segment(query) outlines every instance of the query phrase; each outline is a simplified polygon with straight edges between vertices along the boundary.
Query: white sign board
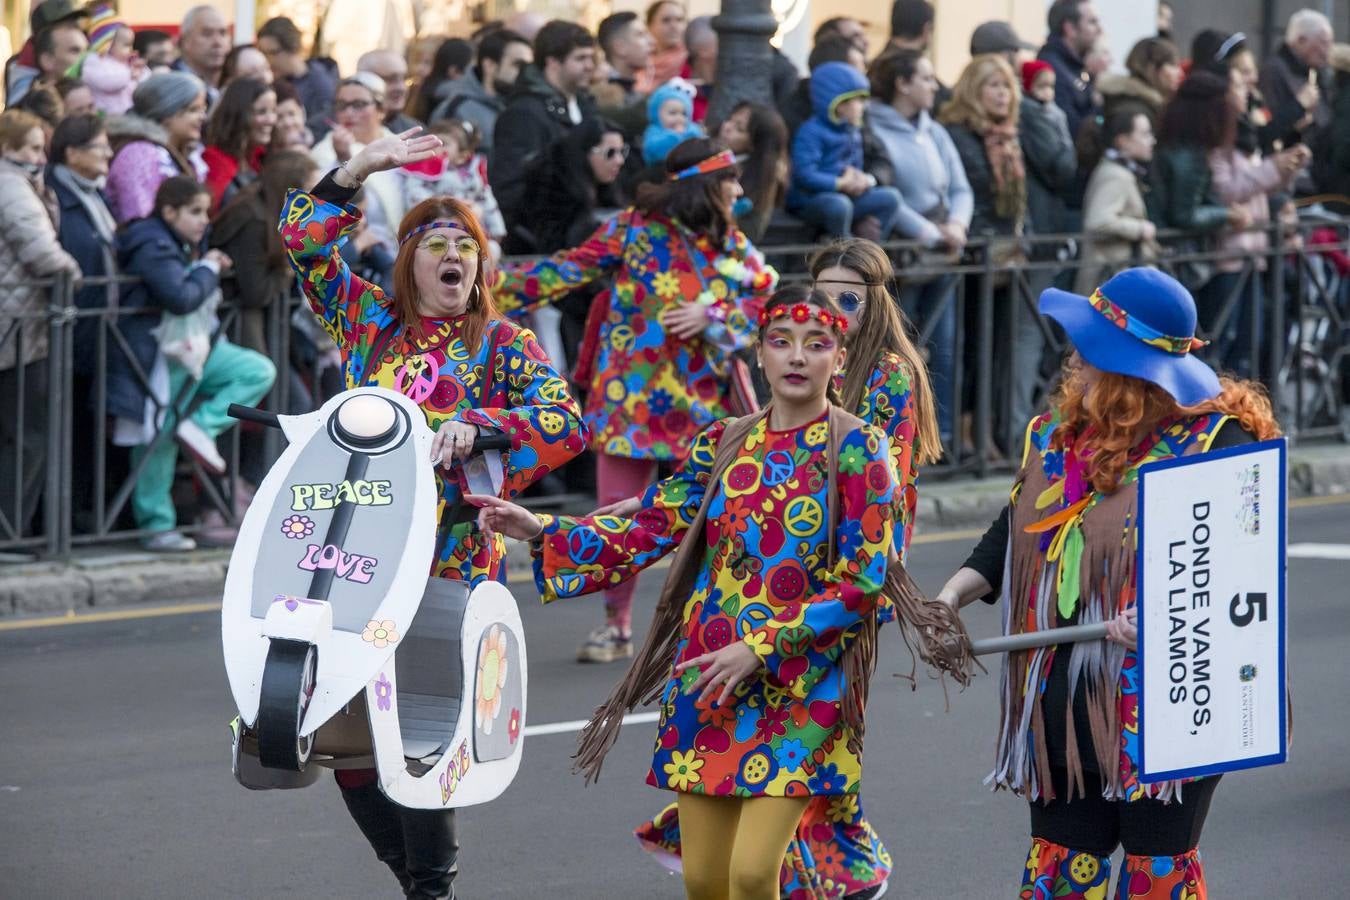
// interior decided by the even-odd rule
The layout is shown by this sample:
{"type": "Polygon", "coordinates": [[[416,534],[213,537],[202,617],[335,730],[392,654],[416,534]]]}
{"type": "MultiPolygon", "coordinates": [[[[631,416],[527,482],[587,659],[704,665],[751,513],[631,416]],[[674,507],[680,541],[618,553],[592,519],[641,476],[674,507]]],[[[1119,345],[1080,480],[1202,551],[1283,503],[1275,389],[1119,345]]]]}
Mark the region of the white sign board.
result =
{"type": "Polygon", "coordinates": [[[1142,780],[1149,783],[1285,762],[1287,749],[1285,641],[1286,442],[1278,439],[1152,464],[1139,470],[1139,656],[1142,668],[1139,716],[1142,780]]]}

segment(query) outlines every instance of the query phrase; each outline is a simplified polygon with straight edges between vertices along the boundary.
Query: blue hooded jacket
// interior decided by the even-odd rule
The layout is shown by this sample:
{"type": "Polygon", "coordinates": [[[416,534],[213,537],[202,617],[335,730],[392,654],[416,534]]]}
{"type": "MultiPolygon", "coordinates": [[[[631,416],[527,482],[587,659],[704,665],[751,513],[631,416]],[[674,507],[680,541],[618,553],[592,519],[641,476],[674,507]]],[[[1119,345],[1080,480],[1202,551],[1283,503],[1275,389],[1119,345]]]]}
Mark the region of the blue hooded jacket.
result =
{"type": "Polygon", "coordinates": [[[650,166],[663,163],[673,148],[686,139],[706,137],[706,133],[702,127],[693,122],[693,102],[688,83],[673,79],[660,86],[651,94],[647,105],[648,125],[643,134],[642,151],[644,163],[650,166]],[[664,103],[672,99],[680,100],[684,107],[689,124],[683,132],[672,131],[662,126],[659,120],[659,110],[664,103]]]}
{"type": "Polygon", "coordinates": [[[790,210],[801,207],[812,195],[835,191],[836,180],[849,165],[859,170],[864,166],[861,129],[839,121],[835,114],[839,105],[847,100],[868,95],[868,82],[862,73],[846,63],[828,62],[817,67],[810,77],[810,90],[814,114],[798,131],[792,142],[792,181],[786,204],[790,210]]]}
{"type": "MultiPolygon", "coordinates": [[[[117,249],[122,274],[141,277],[142,282],[124,288],[119,308],[118,327],[142,372],[149,374],[159,350],[159,341],[154,333],[164,312],[185,315],[199,308],[219,285],[219,278],[213,270],[203,266],[189,269],[192,249],[184,244],[159,215],[152,215],[129,223],[118,236],[117,249]]],[[[147,392],[118,343],[110,339],[107,378],[107,405],[109,414],[139,420],[143,414],[147,392]]]]}

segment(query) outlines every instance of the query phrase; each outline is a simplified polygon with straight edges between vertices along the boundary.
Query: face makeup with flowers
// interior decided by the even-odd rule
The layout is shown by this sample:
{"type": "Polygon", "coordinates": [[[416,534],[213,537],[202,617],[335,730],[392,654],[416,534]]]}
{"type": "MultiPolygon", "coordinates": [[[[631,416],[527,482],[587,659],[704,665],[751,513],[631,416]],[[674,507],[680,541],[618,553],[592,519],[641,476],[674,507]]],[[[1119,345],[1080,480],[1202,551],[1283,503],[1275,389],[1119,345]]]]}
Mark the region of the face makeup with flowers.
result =
{"type": "Polygon", "coordinates": [[[419,304],[424,315],[439,317],[457,316],[464,313],[471,298],[478,271],[481,250],[466,231],[452,227],[439,227],[410,238],[418,243],[413,267],[414,279],[419,297],[419,304]]]}
{"type": "Polygon", "coordinates": [[[773,318],[763,325],[757,352],[759,363],[770,386],[775,403],[797,407],[822,402],[832,377],[843,365],[846,351],[840,334],[832,327],[821,322],[818,316],[829,313],[815,305],[795,304],[788,315],[773,318]]]}

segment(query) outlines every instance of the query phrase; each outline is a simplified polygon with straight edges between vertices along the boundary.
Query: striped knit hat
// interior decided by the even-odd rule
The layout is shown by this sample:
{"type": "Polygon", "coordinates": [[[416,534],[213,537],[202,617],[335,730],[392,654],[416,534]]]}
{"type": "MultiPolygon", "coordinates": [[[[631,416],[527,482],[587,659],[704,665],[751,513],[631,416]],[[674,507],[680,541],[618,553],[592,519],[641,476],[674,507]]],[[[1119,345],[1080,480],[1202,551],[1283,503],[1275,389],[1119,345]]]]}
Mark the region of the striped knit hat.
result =
{"type": "Polygon", "coordinates": [[[117,32],[122,28],[127,27],[125,22],[118,17],[116,12],[111,6],[98,6],[91,11],[88,26],[89,51],[104,56],[112,46],[117,32]]]}

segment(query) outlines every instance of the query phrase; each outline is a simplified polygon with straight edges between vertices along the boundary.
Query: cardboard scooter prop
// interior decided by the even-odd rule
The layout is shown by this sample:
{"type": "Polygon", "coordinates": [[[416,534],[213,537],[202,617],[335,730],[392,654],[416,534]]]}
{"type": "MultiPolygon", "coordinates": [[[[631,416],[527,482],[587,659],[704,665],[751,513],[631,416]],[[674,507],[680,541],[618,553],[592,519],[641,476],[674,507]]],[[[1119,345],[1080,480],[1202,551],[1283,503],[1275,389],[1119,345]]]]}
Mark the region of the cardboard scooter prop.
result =
{"type": "MultiPolygon", "coordinates": [[[[493,581],[469,590],[465,582],[427,577],[444,535],[437,527],[437,486],[429,451],[434,437],[420,409],[405,396],[382,388],[361,388],[342,393],[311,414],[284,417],[235,405],[230,414],[282,429],[290,444],[262,482],[241,525],[226,580],[222,612],[223,656],[239,716],[232,725],[234,776],[250,789],[300,788],[316,782],[320,768],[375,768],[381,790],[402,807],[429,809],[474,805],[495,799],[510,784],[520,766],[527,697],[526,651],[521,618],[510,591],[493,581]]],[[[511,446],[507,435],[480,435],[464,472],[473,490],[497,495],[503,478],[500,451],[511,446]]]]}

